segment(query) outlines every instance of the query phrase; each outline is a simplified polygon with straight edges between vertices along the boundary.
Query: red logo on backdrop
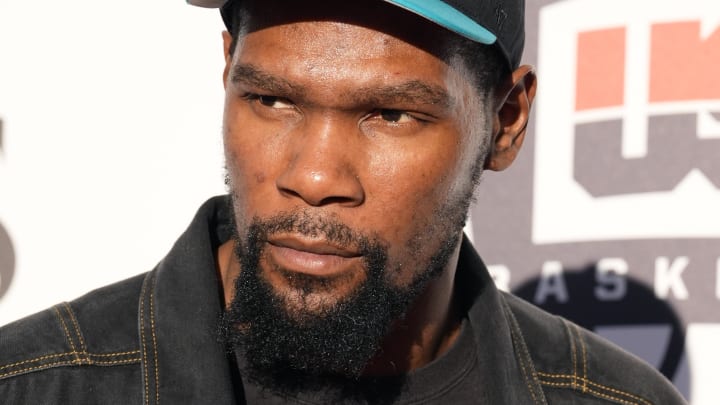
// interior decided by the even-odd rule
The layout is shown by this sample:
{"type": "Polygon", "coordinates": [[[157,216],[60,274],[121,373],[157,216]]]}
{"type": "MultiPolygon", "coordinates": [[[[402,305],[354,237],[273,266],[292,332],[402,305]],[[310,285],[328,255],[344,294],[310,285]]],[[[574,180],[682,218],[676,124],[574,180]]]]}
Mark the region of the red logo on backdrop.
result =
{"type": "MultiPolygon", "coordinates": [[[[720,59],[720,30],[715,30],[713,34],[706,39],[701,36],[701,21],[686,21],[652,24],[650,42],[649,102],[658,102],[720,99],[720,80],[717,80],[717,63],[720,59]]],[[[625,27],[597,30],[578,33],[576,111],[598,108],[620,106],[624,103],[626,48],[627,31],[625,27]]]]}
{"type": "MultiPolygon", "coordinates": [[[[716,187],[720,188],[720,165],[716,163],[720,152],[720,139],[700,139],[697,132],[698,113],[652,114],[648,116],[647,141],[647,152],[644,157],[626,159],[621,155],[622,122],[616,119],[576,125],[575,178],[593,197],[673,190],[694,168],[703,173],[716,187]]],[[[710,37],[702,38],[700,20],[651,24],[647,103],[677,103],[701,100],[720,99],[720,81],[714,71],[720,58],[720,30],[716,30],[710,37]]],[[[625,102],[626,84],[627,28],[619,27],[578,33],[575,112],[624,106],[625,102]]],[[[720,111],[709,113],[714,120],[720,121],[720,111]]]]}

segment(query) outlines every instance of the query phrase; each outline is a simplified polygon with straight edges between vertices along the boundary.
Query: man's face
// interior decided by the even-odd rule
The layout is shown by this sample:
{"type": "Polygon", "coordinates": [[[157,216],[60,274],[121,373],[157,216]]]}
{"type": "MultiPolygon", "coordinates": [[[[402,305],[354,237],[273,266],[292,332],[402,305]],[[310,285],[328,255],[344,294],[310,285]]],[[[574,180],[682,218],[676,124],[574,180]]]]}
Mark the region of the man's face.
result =
{"type": "Polygon", "coordinates": [[[479,174],[489,136],[490,121],[484,114],[479,97],[465,76],[440,56],[447,34],[395,7],[375,4],[356,10],[360,22],[366,14],[368,25],[351,21],[293,21],[283,22],[260,20],[254,16],[227,66],[224,138],[229,184],[233,198],[240,257],[244,267],[249,267],[290,319],[300,325],[324,316],[356,298],[373,277],[390,295],[418,287],[418,280],[428,281],[429,275],[443,270],[453,249],[457,246],[474,186],[472,173],[479,174]],[[375,29],[373,25],[399,24],[403,39],[375,29]]]}

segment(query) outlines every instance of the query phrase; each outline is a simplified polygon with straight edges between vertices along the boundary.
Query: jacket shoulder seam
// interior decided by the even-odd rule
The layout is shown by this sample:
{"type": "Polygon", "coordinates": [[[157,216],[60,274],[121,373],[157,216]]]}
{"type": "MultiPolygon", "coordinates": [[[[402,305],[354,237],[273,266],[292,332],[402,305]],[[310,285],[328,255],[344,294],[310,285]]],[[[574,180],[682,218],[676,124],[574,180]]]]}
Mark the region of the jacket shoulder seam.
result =
{"type": "Polygon", "coordinates": [[[81,350],[85,353],[87,352],[87,348],[76,317],[69,303],[65,302],[62,305],[67,313],[70,320],[73,326],[77,340],[78,340],[81,350]]]}
{"type": "Polygon", "coordinates": [[[522,331],[513,313],[511,308],[504,298],[502,304],[507,316],[508,322],[510,326],[510,334],[513,345],[519,352],[516,358],[518,362],[525,380],[525,382],[534,403],[539,404],[547,404],[547,401],[540,386],[538,376],[532,358],[526,345],[522,331]]]}
{"type": "Polygon", "coordinates": [[[71,353],[74,354],[76,358],[75,361],[80,361],[79,353],[75,345],[66,323],[64,319],[59,310],[58,306],[54,306],[53,309],[62,328],[64,332],[66,340],[72,350],[71,353]]]}
{"type": "Polygon", "coordinates": [[[551,387],[560,388],[569,388],[576,391],[589,394],[604,399],[611,400],[624,405],[653,405],[652,402],[640,396],[614,388],[606,386],[591,380],[585,377],[580,377],[576,375],[548,373],[537,371],[540,384],[551,387]]]}
{"type": "Polygon", "coordinates": [[[145,395],[145,404],[149,404],[151,395],[152,387],[150,379],[154,379],[155,403],[160,403],[158,351],[156,331],[155,328],[155,314],[154,310],[155,290],[157,279],[155,270],[145,275],[140,294],[139,313],[140,331],[142,367],[145,395]],[[149,367],[152,359],[153,368],[149,367]],[[151,353],[148,346],[152,349],[151,353]],[[149,332],[145,331],[149,328],[149,332]]]}
{"type": "Polygon", "coordinates": [[[141,362],[140,354],[140,350],[134,350],[132,351],[106,353],[82,353],[83,357],[81,360],[77,351],[49,354],[26,360],[16,362],[4,365],[0,365],[0,379],[36,371],[63,366],[72,366],[91,365],[102,366],[123,365],[141,362]]]}
{"type": "MultiPolygon", "coordinates": [[[[567,338],[571,348],[571,354],[573,369],[574,382],[580,381],[581,382],[587,381],[588,371],[587,351],[585,342],[582,336],[578,326],[561,317],[558,317],[564,325],[567,334],[567,338]],[[578,378],[579,368],[580,365],[582,374],[580,378],[578,378]],[[580,357],[580,364],[578,364],[578,357],[580,357]],[[579,345],[580,353],[577,353],[579,345]]],[[[587,387],[579,387],[584,390],[587,387]]]]}

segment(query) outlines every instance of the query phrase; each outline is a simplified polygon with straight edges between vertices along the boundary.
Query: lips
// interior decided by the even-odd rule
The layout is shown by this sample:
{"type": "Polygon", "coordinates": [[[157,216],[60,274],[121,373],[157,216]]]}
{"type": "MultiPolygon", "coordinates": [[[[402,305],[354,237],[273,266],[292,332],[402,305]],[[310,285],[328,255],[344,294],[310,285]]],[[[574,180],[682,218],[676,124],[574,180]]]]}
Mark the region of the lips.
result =
{"type": "Polygon", "coordinates": [[[352,266],[360,260],[361,255],[358,251],[338,246],[325,240],[309,239],[292,236],[270,238],[268,242],[267,252],[271,261],[285,270],[321,277],[333,276],[350,270],[352,266]]]}

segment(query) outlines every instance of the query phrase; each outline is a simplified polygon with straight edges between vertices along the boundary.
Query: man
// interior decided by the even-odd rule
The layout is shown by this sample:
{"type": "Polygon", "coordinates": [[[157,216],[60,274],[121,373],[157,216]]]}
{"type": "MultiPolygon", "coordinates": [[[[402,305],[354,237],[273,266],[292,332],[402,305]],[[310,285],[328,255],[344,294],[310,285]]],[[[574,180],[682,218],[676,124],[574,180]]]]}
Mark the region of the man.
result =
{"type": "Polygon", "coordinates": [[[588,332],[496,290],[476,252],[461,234],[473,193],[483,170],[502,170],[511,164],[521,147],[537,83],[532,68],[518,65],[523,45],[522,1],[329,1],[235,0],[218,5],[229,31],[223,34],[225,63],[223,80],[226,92],[223,128],[229,195],[208,201],[168,256],[151,272],[103,289],[7,326],[0,331],[0,398],[9,403],[319,403],[447,403],[520,404],[571,403],[675,404],[684,400],[657,371],[588,332]]]}

